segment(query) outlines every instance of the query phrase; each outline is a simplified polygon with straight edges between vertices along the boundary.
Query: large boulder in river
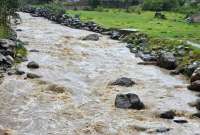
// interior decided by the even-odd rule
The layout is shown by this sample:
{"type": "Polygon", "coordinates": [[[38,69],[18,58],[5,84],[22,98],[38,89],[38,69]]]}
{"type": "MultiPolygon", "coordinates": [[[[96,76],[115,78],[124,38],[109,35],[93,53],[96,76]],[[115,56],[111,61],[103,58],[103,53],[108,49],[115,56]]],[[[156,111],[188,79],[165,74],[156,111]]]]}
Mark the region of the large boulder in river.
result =
{"type": "Polygon", "coordinates": [[[123,77],[118,79],[117,80],[110,84],[113,85],[117,85],[121,86],[130,87],[136,83],[130,78],[123,77]]]}
{"type": "Polygon", "coordinates": [[[98,41],[99,39],[99,35],[97,34],[91,34],[83,38],[83,40],[87,40],[98,41]]]}
{"type": "Polygon", "coordinates": [[[193,82],[199,80],[200,80],[200,67],[198,67],[194,72],[191,77],[191,82],[193,82]]]}
{"type": "Polygon", "coordinates": [[[188,89],[191,90],[200,92],[200,80],[199,80],[192,82],[190,86],[188,86],[188,89]]]}
{"type": "Polygon", "coordinates": [[[118,94],[116,97],[115,101],[115,105],[117,108],[128,109],[133,109],[140,110],[145,108],[144,104],[141,101],[138,96],[139,95],[129,93],[127,94],[118,94]]]}
{"type": "Polygon", "coordinates": [[[173,54],[174,53],[167,52],[163,52],[165,53],[161,53],[158,59],[157,64],[161,67],[171,70],[173,70],[177,67],[176,58],[173,54]]]}

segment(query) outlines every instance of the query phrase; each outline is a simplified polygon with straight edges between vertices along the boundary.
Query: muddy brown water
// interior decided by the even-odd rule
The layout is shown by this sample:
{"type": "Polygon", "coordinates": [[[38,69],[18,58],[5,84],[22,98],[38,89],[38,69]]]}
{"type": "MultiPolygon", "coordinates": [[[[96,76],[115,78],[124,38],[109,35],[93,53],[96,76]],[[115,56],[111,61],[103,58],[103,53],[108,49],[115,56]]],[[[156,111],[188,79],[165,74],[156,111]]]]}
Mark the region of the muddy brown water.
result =
{"type": "Polygon", "coordinates": [[[27,48],[29,50],[36,49],[40,52],[29,52],[28,57],[29,61],[35,61],[40,64],[40,68],[32,70],[26,68],[27,61],[17,66],[18,68],[27,72],[35,73],[42,76],[42,78],[32,80],[23,78],[26,76],[5,76],[3,83],[0,86],[0,129],[9,129],[12,134],[23,135],[136,135],[161,134],[154,131],[160,128],[170,128],[170,131],[162,134],[176,135],[194,135],[200,133],[200,120],[189,117],[193,113],[197,111],[187,104],[196,100],[196,94],[186,89],[188,82],[183,76],[170,76],[168,71],[159,68],[154,66],[146,66],[137,64],[140,60],[130,53],[123,43],[109,39],[107,36],[101,36],[99,41],[82,41],[80,38],[92,33],[87,31],[74,29],[59,25],[40,17],[35,18],[25,13],[20,13],[23,22],[15,28],[23,30],[18,33],[18,38],[23,41],[28,43],[27,48]],[[116,94],[128,92],[138,94],[141,99],[147,108],[141,111],[118,109],[114,107],[114,102],[116,94]],[[178,119],[184,119],[189,121],[185,124],[177,124],[170,120],[160,119],[157,115],[162,112],[171,109],[176,110],[179,114],[178,119]],[[116,86],[110,86],[107,84],[120,77],[129,77],[136,81],[137,85],[128,88],[116,86]]]}

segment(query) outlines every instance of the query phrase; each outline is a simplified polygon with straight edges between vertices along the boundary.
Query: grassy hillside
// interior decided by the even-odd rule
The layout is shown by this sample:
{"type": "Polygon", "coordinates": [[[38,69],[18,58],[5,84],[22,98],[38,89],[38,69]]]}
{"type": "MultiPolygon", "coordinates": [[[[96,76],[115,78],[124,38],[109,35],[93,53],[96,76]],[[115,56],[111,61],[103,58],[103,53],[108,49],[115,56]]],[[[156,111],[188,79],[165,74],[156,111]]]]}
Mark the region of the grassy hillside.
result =
{"type": "Polygon", "coordinates": [[[101,25],[105,26],[106,27],[127,28],[134,28],[138,29],[143,32],[144,32],[153,37],[169,38],[184,39],[196,40],[200,41],[200,25],[198,24],[190,24],[186,23],[184,17],[186,16],[178,13],[166,12],[165,13],[167,20],[163,20],[157,19],[154,18],[154,12],[146,11],[148,12],[142,12],[141,14],[133,13],[128,13],[123,11],[115,10],[108,10],[110,11],[105,11],[101,12],[97,11],[67,11],[68,13],[73,15],[77,14],[80,15],[81,19],[87,21],[94,21],[101,25]]]}

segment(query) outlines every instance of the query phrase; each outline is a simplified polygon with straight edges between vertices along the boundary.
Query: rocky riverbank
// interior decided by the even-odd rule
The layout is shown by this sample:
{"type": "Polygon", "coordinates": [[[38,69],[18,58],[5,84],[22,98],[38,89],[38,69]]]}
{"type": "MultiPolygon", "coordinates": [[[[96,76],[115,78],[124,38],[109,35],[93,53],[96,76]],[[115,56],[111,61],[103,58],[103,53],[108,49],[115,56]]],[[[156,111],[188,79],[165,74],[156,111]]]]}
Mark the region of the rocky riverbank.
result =
{"type": "Polygon", "coordinates": [[[1,77],[5,76],[3,75],[6,71],[9,74],[14,73],[12,74],[17,73],[18,70],[14,68],[14,65],[22,61],[25,61],[26,59],[26,50],[23,43],[17,39],[17,36],[15,32],[13,30],[12,33],[10,37],[6,39],[0,39],[0,71],[1,75],[0,75],[1,77]]]}

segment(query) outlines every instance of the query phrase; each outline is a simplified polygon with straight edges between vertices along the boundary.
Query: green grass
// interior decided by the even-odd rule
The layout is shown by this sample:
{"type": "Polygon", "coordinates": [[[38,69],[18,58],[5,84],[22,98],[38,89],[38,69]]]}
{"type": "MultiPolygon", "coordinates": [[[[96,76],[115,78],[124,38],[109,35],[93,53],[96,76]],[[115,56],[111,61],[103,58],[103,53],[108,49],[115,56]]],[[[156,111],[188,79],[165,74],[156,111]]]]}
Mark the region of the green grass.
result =
{"type": "Polygon", "coordinates": [[[200,25],[198,24],[190,24],[186,23],[184,19],[185,15],[183,14],[169,12],[165,12],[165,14],[167,18],[167,20],[163,20],[157,19],[154,18],[154,12],[146,11],[147,12],[142,12],[140,15],[136,13],[129,13],[122,11],[116,10],[102,11],[104,12],[94,11],[73,11],[71,10],[66,12],[73,15],[77,14],[80,15],[81,19],[85,21],[93,21],[105,27],[110,28],[136,28],[152,37],[166,38],[170,38],[191,40],[195,40],[200,41],[200,25]]]}

